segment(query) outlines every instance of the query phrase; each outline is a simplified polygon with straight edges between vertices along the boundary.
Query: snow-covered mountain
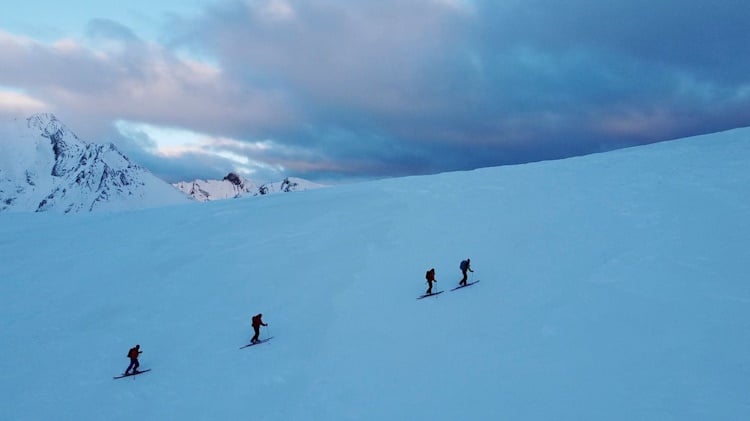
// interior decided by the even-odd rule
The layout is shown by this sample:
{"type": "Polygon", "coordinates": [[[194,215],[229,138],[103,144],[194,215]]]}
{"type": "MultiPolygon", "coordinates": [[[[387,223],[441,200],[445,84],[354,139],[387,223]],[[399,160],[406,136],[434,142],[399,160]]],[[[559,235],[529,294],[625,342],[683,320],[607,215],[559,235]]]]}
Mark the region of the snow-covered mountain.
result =
{"type": "Polygon", "coordinates": [[[186,198],[170,185],[128,159],[111,144],[104,145],[86,142],[80,139],[52,114],[37,114],[25,119],[15,119],[0,125],[0,212],[19,211],[50,211],[63,213],[102,210],[120,210],[153,207],[187,202],[186,198]]]}
{"type": "Polygon", "coordinates": [[[283,180],[278,182],[265,183],[259,186],[258,191],[258,195],[263,195],[279,193],[285,193],[309,190],[327,187],[326,185],[315,183],[304,179],[293,177],[288,177],[283,180]]]}
{"type": "Polygon", "coordinates": [[[201,201],[208,201],[253,196],[309,190],[325,187],[325,185],[319,184],[299,178],[292,177],[288,177],[281,181],[257,185],[250,180],[246,179],[235,173],[230,173],[221,180],[203,180],[199,179],[192,181],[185,181],[172,184],[176,188],[196,200],[201,201]]]}

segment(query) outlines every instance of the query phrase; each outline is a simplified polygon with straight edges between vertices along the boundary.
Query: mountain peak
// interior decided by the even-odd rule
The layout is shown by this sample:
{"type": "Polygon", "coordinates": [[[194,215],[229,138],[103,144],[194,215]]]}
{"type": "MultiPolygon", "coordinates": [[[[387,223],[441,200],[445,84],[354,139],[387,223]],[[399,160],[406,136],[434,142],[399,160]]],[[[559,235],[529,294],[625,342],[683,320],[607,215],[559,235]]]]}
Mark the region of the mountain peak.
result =
{"type": "Polygon", "coordinates": [[[185,198],[168,184],[132,162],[111,144],[104,145],[84,142],[65,126],[53,113],[40,113],[28,117],[26,127],[16,123],[0,128],[0,132],[4,133],[0,150],[6,159],[0,159],[0,211],[58,211],[66,213],[102,209],[113,210],[142,208],[184,202],[185,198]]]}
{"type": "Polygon", "coordinates": [[[237,186],[241,186],[243,183],[242,178],[238,175],[235,173],[231,172],[222,179],[228,181],[237,186]]]}
{"type": "Polygon", "coordinates": [[[53,135],[58,132],[67,130],[64,124],[52,113],[37,113],[27,118],[27,126],[31,129],[36,129],[40,131],[45,138],[53,135]]]}

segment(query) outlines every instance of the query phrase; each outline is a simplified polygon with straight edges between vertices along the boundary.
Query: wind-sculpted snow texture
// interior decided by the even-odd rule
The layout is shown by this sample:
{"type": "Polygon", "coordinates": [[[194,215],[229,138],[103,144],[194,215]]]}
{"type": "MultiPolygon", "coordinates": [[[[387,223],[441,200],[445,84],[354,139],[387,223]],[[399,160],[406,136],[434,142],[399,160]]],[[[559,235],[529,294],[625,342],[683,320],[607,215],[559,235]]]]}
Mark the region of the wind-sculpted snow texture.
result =
{"type": "Polygon", "coordinates": [[[64,213],[99,210],[122,210],[143,208],[188,202],[185,198],[171,186],[129,160],[111,144],[103,145],[83,142],[52,114],[38,114],[27,119],[8,122],[0,128],[0,211],[34,211],[39,212],[50,211],[64,213]]]}
{"type": "Polygon", "coordinates": [[[258,200],[236,200],[108,214],[92,213],[73,215],[13,213],[0,215],[0,334],[4,356],[0,360],[0,418],[11,420],[94,419],[119,420],[352,420],[750,420],[750,285],[746,274],[750,255],[750,130],[743,130],[560,161],[339,186],[258,200]],[[141,368],[154,371],[132,378],[111,380],[129,364],[125,354],[135,344],[142,345],[141,368]],[[275,336],[268,344],[239,350],[251,338],[250,316],[262,312],[268,325],[260,337],[275,336]],[[471,257],[476,286],[450,292],[460,278],[459,261],[471,257]],[[434,266],[441,296],[415,301],[425,290],[424,273],[434,266]]]}

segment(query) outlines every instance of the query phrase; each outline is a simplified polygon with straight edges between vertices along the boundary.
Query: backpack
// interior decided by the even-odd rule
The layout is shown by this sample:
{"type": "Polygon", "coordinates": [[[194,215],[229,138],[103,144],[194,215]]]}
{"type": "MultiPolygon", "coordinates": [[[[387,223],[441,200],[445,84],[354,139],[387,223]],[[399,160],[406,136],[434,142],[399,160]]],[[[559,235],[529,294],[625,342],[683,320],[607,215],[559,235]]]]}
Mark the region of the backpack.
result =
{"type": "Polygon", "coordinates": [[[462,260],[460,264],[460,268],[463,272],[464,271],[466,270],[468,266],[468,262],[466,260],[462,260]]]}

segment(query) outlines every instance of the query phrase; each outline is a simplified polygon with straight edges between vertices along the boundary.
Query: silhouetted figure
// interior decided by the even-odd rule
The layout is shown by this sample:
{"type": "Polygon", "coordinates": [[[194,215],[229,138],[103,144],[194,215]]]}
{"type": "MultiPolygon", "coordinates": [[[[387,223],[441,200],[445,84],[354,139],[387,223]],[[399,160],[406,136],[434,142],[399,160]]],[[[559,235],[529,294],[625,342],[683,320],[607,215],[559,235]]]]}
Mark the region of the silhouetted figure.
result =
{"type": "Polygon", "coordinates": [[[459,285],[464,286],[467,284],[467,271],[472,272],[473,272],[470,265],[470,260],[468,257],[467,259],[461,262],[460,264],[460,268],[462,272],[463,277],[459,283],[459,285]]]}
{"type": "Polygon", "coordinates": [[[252,317],[252,326],[254,330],[254,335],[250,342],[253,343],[253,344],[259,342],[260,328],[260,326],[268,326],[268,324],[264,323],[262,320],[262,314],[256,314],[258,315],[252,317]]]}
{"type": "Polygon", "coordinates": [[[435,270],[436,269],[432,268],[426,272],[426,281],[428,284],[428,288],[425,294],[428,295],[432,294],[432,283],[437,281],[435,278],[435,270]]]}
{"type": "Polygon", "coordinates": [[[128,375],[132,367],[133,374],[137,374],[139,365],[138,358],[139,354],[141,354],[140,347],[139,343],[135,347],[131,348],[128,352],[127,357],[130,358],[130,363],[124,374],[128,375]]]}

